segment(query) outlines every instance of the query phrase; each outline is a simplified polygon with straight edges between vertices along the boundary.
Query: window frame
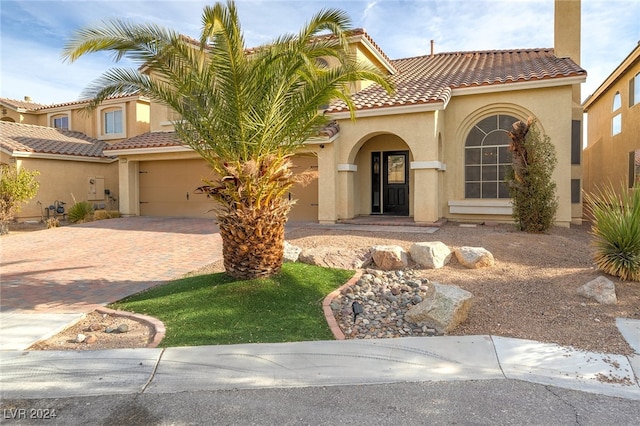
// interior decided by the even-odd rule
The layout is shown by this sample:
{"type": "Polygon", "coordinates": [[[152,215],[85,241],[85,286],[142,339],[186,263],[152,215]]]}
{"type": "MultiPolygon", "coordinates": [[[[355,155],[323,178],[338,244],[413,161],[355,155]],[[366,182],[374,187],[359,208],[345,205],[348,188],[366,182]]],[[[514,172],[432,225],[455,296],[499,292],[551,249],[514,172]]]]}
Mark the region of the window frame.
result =
{"type": "Polygon", "coordinates": [[[611,135],[616,136],[622,132],[622,114],[621,110],[622,106],[622,97],[620,92],[617,90],[613,97],[612,106],[612,111],[613,115],[611,121],[611,135]]]}
{"type": "Polygon", "coordinates": [[[511,200],[506,182],[507,168],[512,166],[511,154],[508,149],[509,145],[508,133],[512,124],[523,119],[507,113],[498,113],[479,119],[467,133],[464,146],[464,200],[511,200]],[[476,185],[479,184],[477,197],[471,190],[470,185],[476,185]],[[489,186],[485,192],[485,185],[495,185],[495,196],[489,195],[494,190],[489,186]],[[506,143],[491,143],[497,139],[505,138],[506,143]],[[503,132],[506,136],[498,136],[496,132],[503,132]],[[490,124],[495,119],[495,125],[490,124]],[[480,142],[476,138],[481,138],[480,142]]]}
{"type": "Polygon", "coordinates": [[[636,105],[640,104],[640,72],[638,72],[633,78],[629,80],[629,107],[632,107],[636,105]]]}
{"type": "Polygon", "coordinates": [[[99,131],[98,136],[99,140],[119,139],[126,138],[127,130],[126,122],[127,124],[126,104],[113,104],[111,105],[106,105],[99,107],[97,111],[98,127],[99,131]],[[120,129],[114,129],[114,131],[108,131],[108,114],[113,114],[117,112],[120,112],[120,129]]]}
{"type": "Polygon", "coordinates": [[[72,130],[72,123],[71,114],[68,112],[56,112],[52,113],[47,113],[47,120],[49,124],[49,127],[56,129],[65,130],[72,130]],[[59,119],[64,119],[62,118],[66,118],[67,122],[67,128],[61,127],[55,127],[55,121],[59,119]]]}

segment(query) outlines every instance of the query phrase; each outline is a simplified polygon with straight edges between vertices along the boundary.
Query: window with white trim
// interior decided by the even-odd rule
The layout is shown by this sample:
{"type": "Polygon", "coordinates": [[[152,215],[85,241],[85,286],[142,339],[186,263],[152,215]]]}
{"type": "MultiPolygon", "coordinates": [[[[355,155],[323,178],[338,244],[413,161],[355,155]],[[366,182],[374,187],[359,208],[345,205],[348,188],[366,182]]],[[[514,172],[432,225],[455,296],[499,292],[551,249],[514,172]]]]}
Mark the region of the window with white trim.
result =
{"type": "Polygon", "coordinates": [[[640,103],[640,71],[629,82],[629,106],[631,107],[639,103],[640,103]]]}
{"type": "Polygon", "coordinates": [[[60,129],[68,130],[69,128],[69,117],[66,115],[59,115],[57,116],[53,116],[51,120],[52,122],[51,124],[53,128],[60,129]]]}
{"type": "Polygon", "coordinates": [[[105,135],[119,134],[123,133],[123,123],[122,110],[118,109],[114,110],[103,112],[103,123],[104,125],[103,130],[105,135]]]}
{"type": "Polygon", "coordinates": [[[621,133],[622,127],[622,118],[620,109],[622,104],[621,98],[621,94],[617,91],[613,99],[612,111],[614,114],[612,120],[612,135],[616,135],[621,133]]]}
{"type": "Polygon", "coordinates": [[[507,174],[511,167],[511,153],[509,149],[510,140],[507,133],[512,130],[512,126],[518,119],[512,116],[499,114],[481,120],[470,130],[465,143],[465,199],[501,199],[510,198],[508,185],[506,181],[507,174]]]}

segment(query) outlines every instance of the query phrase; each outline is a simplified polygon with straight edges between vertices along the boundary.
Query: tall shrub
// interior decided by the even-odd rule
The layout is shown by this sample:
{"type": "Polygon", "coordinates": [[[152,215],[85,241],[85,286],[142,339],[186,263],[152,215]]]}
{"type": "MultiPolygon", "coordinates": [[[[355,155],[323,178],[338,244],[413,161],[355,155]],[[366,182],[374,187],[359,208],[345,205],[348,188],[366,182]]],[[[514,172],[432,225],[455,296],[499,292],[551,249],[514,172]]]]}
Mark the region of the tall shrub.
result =
{"type": "Polygon", "coordinates": [[[40,173],[37,171],[29,171],[23,168],[18,169],[14,166],[4,165],[0,165],[0,236],[9,233],[8,225],[16,213],[20,211],[21,204],[33,198],[37,193],[39,187],[39,183],[36,178],[40,173]]]}
{"type": "Polygon", "coordinates": [[[556,194],[556,185],[552,178],[552,174],[557,164],[555,149],[548,136],[540,134],[535,125],[535,119],[529,118],[526,123],[519,121],[513,124],[513,131],[508,133],[510,140],[510,149],[512,153],[512,169],[507,177],[510,192],[513,202],[513,217],[520,230],[533,233],[545,232],[553,225],[558,205],[556,194]]]}
{"type": "Polygon", "coordinates": [[[594,260],[598,268],[605,273],[618,277],[623,280],[640,281],[640,185],[636,184],[634,190],[628,190],[623,183],[618,194],[611,185],[600,187],[595,194],[585,193],[586,208],[593,221],[591,233],[593,237],[592,245],[595,249],[594,260]]]}

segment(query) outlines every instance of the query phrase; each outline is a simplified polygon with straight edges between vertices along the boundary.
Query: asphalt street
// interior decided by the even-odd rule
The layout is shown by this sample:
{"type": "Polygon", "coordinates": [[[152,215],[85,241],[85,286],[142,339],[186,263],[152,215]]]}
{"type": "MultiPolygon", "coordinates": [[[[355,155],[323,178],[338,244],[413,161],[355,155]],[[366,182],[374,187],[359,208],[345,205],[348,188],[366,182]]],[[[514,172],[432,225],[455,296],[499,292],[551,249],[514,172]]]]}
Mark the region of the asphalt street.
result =
{"type": "Polygon", "coordinates": [[[50,399],[2,400],[2,424],[43,425],[252,425],[560,425],[637,425],[640,418],[640,403],[634,400],[612,397],[515,380],[479,380],[473,381],[404,383],[373,385],[208,391],[155,394],[136,394],[50,399]],[[53,413],[55,418],[43,419],[44,415],[53,413]]]}

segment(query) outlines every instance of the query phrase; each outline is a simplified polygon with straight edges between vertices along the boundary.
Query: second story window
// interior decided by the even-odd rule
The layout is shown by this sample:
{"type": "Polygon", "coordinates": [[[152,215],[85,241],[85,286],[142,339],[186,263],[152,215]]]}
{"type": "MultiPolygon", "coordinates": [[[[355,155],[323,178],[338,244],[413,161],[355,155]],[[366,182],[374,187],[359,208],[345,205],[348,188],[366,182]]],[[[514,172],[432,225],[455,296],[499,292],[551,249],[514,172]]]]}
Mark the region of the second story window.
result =
{"type": "Polygon", "coordinates": [[[622,104],[620,92],[616,92],[614,96],[612,108],[612,112],[614,113],[612,120],[612,135],[616,135],[622,132],[622,117],[620,109],[622,104]]]}
{"type": "Polygon", "coordinates": [[[53,117],[52,122],[53,127],[57,129],[61,129],[68,130],[69,128],[69,120],[68,116],[64,115],[66,116],[61,116],[53,117]]]}
{"type": "Polygon", "coordinates": [[[109,134],[118,134],[123,133],[123,129],[122,110],[113,110],[104,113],[104,133],[108,135],[109,134]]]}
{"type": "Polygon", "coordinates": [[[630,80],[629,85],[629,106],[631,107],[639,103],[640,103],[640,72],[636,74],[634,78],[630,80]]]}

